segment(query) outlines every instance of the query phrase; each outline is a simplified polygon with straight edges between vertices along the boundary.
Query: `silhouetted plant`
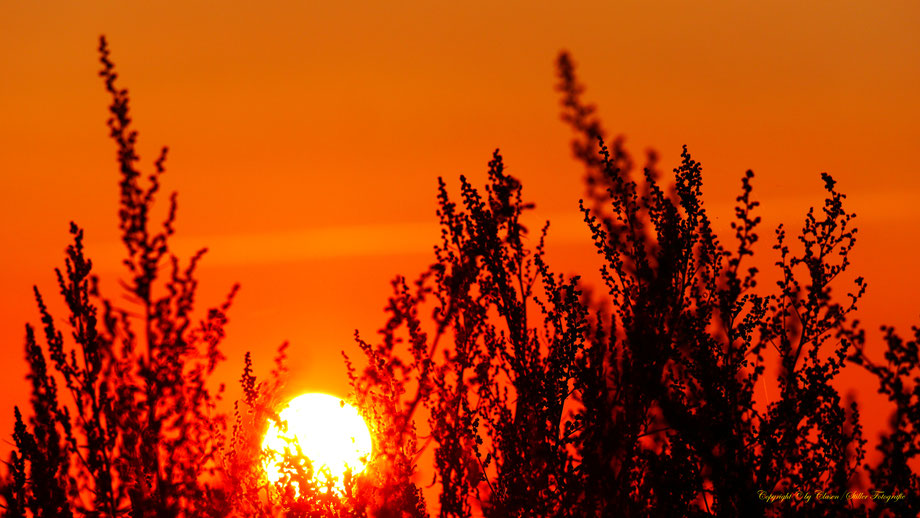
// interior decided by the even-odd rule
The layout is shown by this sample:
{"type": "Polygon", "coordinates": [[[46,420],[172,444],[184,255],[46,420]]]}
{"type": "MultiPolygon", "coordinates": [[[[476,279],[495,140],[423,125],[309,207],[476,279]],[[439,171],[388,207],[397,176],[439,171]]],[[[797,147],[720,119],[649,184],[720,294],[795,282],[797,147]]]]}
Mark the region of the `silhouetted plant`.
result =
{"type": "MultiPolygon", "coordinates": [[[[654,152],[638,176],[620,138],[610,148],[592,107],[583,103],[570,58],[563,53],[557,62],[564,119],[576,131],[573,154],[585,164],[588,202],[580,206],[603,263],[601,273],[606,294],[592,302],[578,278],[554,274],[544,260],[543,244],[547,226],[533,247],[520,216],[533,205],[522,201],[520,181],[506,174],[501,154],[494,152],[484,195],[461,176],[461,202],[452,201],[442,179],[438,193],[443,242],[436,247],[436,262],[411,289],[399,278],[378,348],[362,343],[372,365],[360,380],[361,386],[397,387],[402,406],[387,400],[388,412],[406,423],[420,405],[428,408],[441,516],[692,516],[835,515],[902,511],[913,507],[865,506],[844,496],[857,487],[865,443],[855,401],[843,401],[833,382],[863,337],[851,315],[867,286],[859,276],[842,303],[831,297],[830,283],[847,271],[856,231],[832,177],[822,175],[828,195],[820,214],[810,210],[793,248],[780,225],[773,248],[780,277],[774,291],[757,292],[758,268],[745,265],[759,239],[751,171],[744,174],[733,225],[735,244],[729,249],[716,237],[702,199],[702,169],[685,148],[670,186],[661,185],[654,152]],[[768,350],[778,358],[777,399],[758,399],[754,393],[769,367],[768,350]],[[767,502],[770,494],[819,491],[837,500],[767,502]],[[419,316],[430,310],[430,323],[419,316]],[[394,347],[405,340],[404,352],[394,347]]],[[[901,370],[877,367],[884,388],[898,405],[896,431],[881,443],[887,459],[869,473],[877,489],[914,493],[917,481],[906,462],[917,454],[913,400],[896,380],[901,370]]],[[[907,365],[917,349],[889,337],[891,361],[907,365]]],[[[392,438],[394,444],[414,444],[404,424],[392,438]]]]}
{"type": "Polygon", "coordinates": [[[132,130],[127,90],[118,88],[106,41],[101,37],[99,47],[103,79],[111,99],[110,136],[116,144],[120,178],[119,220],[130,281],[121,283],[130,305],[122,308],[101,296],[83,247],[83,231],[71,223],[74,244],[68,247],[65,271],[57,271],[59,288],[68,307],[72,341],[65,339],[36,287],[35,295],[44,329],[44,347],[40,345],[31,326],[26,326],[26,356],[32,388],[32,416],[25,420],[16,407],[15,445],[2,486],[5,515],[12,516],[277,516],[364,516],[370,511],[402,508],[406,497],[392,491],[396,485],[383,477],[387,470],[374,470],[380,487],[346,472],[343,495],[333,491],[336,479],[315,475],[312,464],[296,446],[282,456],[281,479],[270,484],[264,474],[263,437],[270,421],[285,429],[277,413],[282,402],[287,343],[280,346],[275,367],[266,381],[257,382],[248,353],[241,378],[244,398],[236,403],[233,420],[216,409],[224,387],[212,388],[207,380],[223,357],[220,348],[228,309],[239,286],[234,286],[226,301],[197,322],[192,318],[196,289],[195,269],[206,250],[198,251],[184,268],[168,249],[177,207],[174,193],[160,231],[149,221],[166,161],[165,147],[154,164],[155,172],[145,178],[137,168],[136,131],[132,130]],[[67,389],[69,400],[58,397],[59,383],[67,389]]]}
{"type": "MultiPolygon", "coordinates": [[[[897,510],[905,516],[917,515],[920,511],[920,504],[915,497],[920,491],[920,478],[916,473],[917,459],[920,454],[920,369],[920,354],[917,349],[920,342],[920,329],[912,327],[913,338],[906,341],[890,327],[883,327],[886,350],[884,356],[887,365],[875,364],[864,352],[864,333],[855,333],[858,346],[851,359],[877,377],[880,385],[879,392],[885,395],[896,406],[890,421],[890,427],[876,447],[883,457],[876,466],[865,465],[873,488],[883,488],[888,495],[897,494],[908,495],[906,501],[899,501],[897,510]]],[[[886,508],[879,506],[874,511],[873,516],[882,516],[886,508]]]]}
{"type": "Polygon", "coordinates": [[[345,474],[343,491],[333,490],[337,481],[318,474],[295,445],[283,457],[280,481],[270,484],[263,473],[262,439],[269,421],[284,429],[277,412],[284,392],[286,344],[281,346],[269,379],[259,382],[247,353],[241,380],[243,394],[232,419],[216,410],[223,387],[213,390],[207,382],[217,363],[234,287],[226,301],[197,321],[192,317],[201,250],[183,268],[168,250],[177,208],[174,194],[160,231],[149,220],[167,154],[164,148],[147,178],[139,172],[126,90],[119,89],[105,40],[100,41],[102,76],[112,100],[109,124],[120,170],[120,224],[131,280],[122,284],[132,305],[122,309],[100,295],[77,225],[58,282],[69,313],[70,338],[66,340],[36,288],[43,338],[25,326],[32,413],[27,419],[16,407],[15,445],[1,489],[7,516],[252,516],[423,517],[428,511],[416,479],[420,454],[431,445],[440,517],[594,516],[770,516],[915,515],[919,479],[911,467],[920,451],[916,432],[920,423],[920,330],[910,342],[885,329],[887,366],[873,363],[865,352],[865,333],[851,317],[867,286],[860,276],[842,302],[831,295],[831,283],[847,273],[857,230],[831,175],[822,174],[827,197],[821,211],[810,210],[793,243],[779,226],[773,247],[779,280],[771,291],[758,287],[758,269],[747,264],[759,239],[751,170],[744,175],[735,210],[734,243],[725,247],[716,235],[702,200],[702,167],[684,148],[670,184],[663,184],[653,152],[640,173],[619,138],[610,145],[565,53],[556,61],[564,118],[576,133],[572,151],[586,167],[586,198],[579,206],[601,262],[602,292],[590,293],[579,277],[554,273],[543,254],[549,223],[534,238],[521,221],[533,205],[524,201],[521,182],[506,172],[502,154],[494,151],[483,192],[460,176],[460,200],[452,199],[442,178],[437,193],[441,231],[434,264],[413,283],[397,277],[377,344],[355,336],[368,364],[362,370],[345,357],[355,403],[372,426],[375,453],[363,475],[345,474]],[[849,359],[873,373],[895,408],[891,429],[878,446],[883,458],[877,466],[865,464],[865,444],[856,401],[844,401],[833,383],[849,359]],[[906,501],[864,503],[843,497],[861,486],[862,471],[877,491],[910,495],[906,501]],[[776,400],[758,398],[755,392],[776,357],[776,400]],[[818,491],[839,499],[769,501],[769,495],[818,491]]]}
{"type": "MultiPolygon", "coordinates": [[[[585,161],[593,184],[601,186],[592,197],[607,203],[607,208],[582,209],[606,263],[602,273],[612,300],[613,316],[606,330],[615,359],[608,367],[614,378],[614,390],[613,435],[627,450],[612,453],[611,489],[619,498],[613,500],[623,514],[646,514],[652,506],[664,515],[686,514],[694,509],[729,516],[804,510],[767,506],[757,498],[760,489],[772,493],[817,487],[831,494],[843,495],[852,484],[863,453],[855,406],[850,417],[831,381],[840,371],[851,342],[845,334],[846,318],[866,288],[860,277],[844,305],[831,300],[829,283],[846,269],[856,234],[831,177],[823,175],[828,195],[821,219],[810,211],[799,237],[802,251],[796,255],[787,245],[783,228],[777,229],[777,266],[783,274],[776,293],[756,295],[757,268],[741,269],[745,256],[752,255],[760,218],[752,214],[758,203],[751,199],[751,171],[746,172],[736,210],[736,249],[726,250],[715,236],[701,198],[701,167],[684,148],[681,165],[674,171],[674,192],[665,196],[651,164],[637,182],[630,178],[631,160],[618,144],[613,154],[606,149],[598,124],[584,121],[590,112],[581,105],[570,61],[564,54],[558,62],[567,117],[581,136],[576,153],[598,140],[601,161],[585,161]],[[780,357],[779,398],[759,411],[753,388],[766,369],[763,353],[768,346],[780,357]],[[654,436],[652,448],[638,439],[654,436]]],[[[811,514],[833,514],[849,503],[844,500],[808,509],[811,514]]]]}
{"type": "Polygon", "coordinates": [[[205,381],[222,357],[219,351],[228,308],[236,291],[235,286],[225,302],[196,323],[191,314],[196,290],[195,269],[204,249],[194,255],[186,267],[181,267],[177,258],[169,254],[168,243],[176,213],[176,196],[171,197],[167,218],[158,232],[152,229],[150,214],[166,158],[166,147],[155,162],[155,172],[145,178],[137,168],[136,133],[131,127],[127,90],[119,89],[105,40],[100,39],[101,73],[111,98],[110,136],[116,143],[121,178],[119,222],[128,257],[123,261],[132,278],[123,284],[131,306],[122,309],[101,296],[83,247],[83,231],[71,222],[74,243],[68,247],[65,271],[57,270],[58,286],[68,308],[71,340],[66,340],[36,288],[35,295],[44,328],[44,347],[40,346],[31,325],[26,327],[26,353],[30,369],[33,414],[26,425],[17,407],[14,450],[4,491],[9,515],[55,516],[76,514],[93,515],[171,516],[181,514],[222,515],[226,494],[212,483],[219,465],[225,422],[214,410],[223,387],[213,393],[205,381]],[[60,400],[57,391],[59,382],[65,386],[69,401],[60,400]]]}

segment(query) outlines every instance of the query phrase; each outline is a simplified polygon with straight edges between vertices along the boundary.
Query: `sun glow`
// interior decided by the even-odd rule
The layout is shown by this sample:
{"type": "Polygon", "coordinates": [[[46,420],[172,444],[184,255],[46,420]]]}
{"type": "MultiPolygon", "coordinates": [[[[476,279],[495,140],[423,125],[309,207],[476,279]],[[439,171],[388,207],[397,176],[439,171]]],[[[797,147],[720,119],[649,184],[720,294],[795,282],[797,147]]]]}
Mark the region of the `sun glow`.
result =
{"type": "Polygon", "coordinates": [[[286,432],[282,432],[275,423],[271,423],[262,444],[262,448],[266,455],[264,466],[266,476],[273,484],[282,479],[282,463],[286,453],[297,455],[298,449],[311,461],[316,482],[321,486],[326,484],[326,476],[335,478],[335,487],[340,491],[344,490],[344,475],[349,469],[354,476],[363,471],[369,460],[372,450],[371,436],[368,427],[356,408],[335,397],[319,393],[308,393],[293,399],[278,415],[287,428],[286,432]]]}

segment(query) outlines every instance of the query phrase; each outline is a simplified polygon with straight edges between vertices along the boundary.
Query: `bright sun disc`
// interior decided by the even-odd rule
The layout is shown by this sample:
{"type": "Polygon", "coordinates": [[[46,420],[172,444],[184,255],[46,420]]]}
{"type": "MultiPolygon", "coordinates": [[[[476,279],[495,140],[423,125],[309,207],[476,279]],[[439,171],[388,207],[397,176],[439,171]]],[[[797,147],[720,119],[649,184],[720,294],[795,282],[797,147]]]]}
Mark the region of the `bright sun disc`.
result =
{"type": "Polygon", "coordinates": [[[282,433],[274,422],[271,423],[262,444],[262,448],[267,455],[264,466],[267,479],[275,484],[281,477],[281,463],[286,450],[296,455],[298,445],[303,453],[311,462],[319,484],[325,484],[326,478],[317,474],[328,469],[329,475],[336,478],[335,487],[341,491],[344,487],[344,474],[349,468],[354,476],[363,470],[370,458],[372,447],[371,436],[368,427],[356,408],[335,397],[319,393],[308,393],[293,399],[279,414],[281,421],[287,423],[287,433],[282,433]]]}

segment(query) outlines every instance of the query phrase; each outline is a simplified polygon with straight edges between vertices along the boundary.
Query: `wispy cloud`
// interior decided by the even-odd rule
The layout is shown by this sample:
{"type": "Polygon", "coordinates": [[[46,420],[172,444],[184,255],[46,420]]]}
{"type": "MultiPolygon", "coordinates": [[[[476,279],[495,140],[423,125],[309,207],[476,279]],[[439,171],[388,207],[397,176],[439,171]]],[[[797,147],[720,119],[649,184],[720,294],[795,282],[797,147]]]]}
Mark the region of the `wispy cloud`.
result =
{"type": "MultiPolygon", "coordinates": [[[[240,234],[219,234],[175,237],[172,249],[180,256],[186,256],[205,246],[209,248],[208,265],[222,265],[267,264],[354,257],[431,253],[434,245],[440,241],[440,231],[436,221],[422,222],[379,223],[240,234]]],[[[857,225],[863,226],[920,216],[920,204],[916,204],[917,196],[912,192],[856,193],[848,198],[850,209],[858,213],[857,225]]],[[[542,216],[539,211],[527,218],[531,239],[535,241],[544,220],[551,220],[548,242],[552,247],[591,243],[590,234],[578,211],[550,213],[542,216]]],[[[804,216],[810,206],[821,207],[821,200],[804,194],[790,193],[785,196],[762,200],[761,214],[770,226],[780,221],[795,222],[804,216]]],[[[733,217],[732,203],[708,204],[709,212],[717,228],[726,227],[733,217]]],[[[104,263],[118,264],[115,259],[123,253],[120,243],[105,243],[97,252],[104,263]]]]}

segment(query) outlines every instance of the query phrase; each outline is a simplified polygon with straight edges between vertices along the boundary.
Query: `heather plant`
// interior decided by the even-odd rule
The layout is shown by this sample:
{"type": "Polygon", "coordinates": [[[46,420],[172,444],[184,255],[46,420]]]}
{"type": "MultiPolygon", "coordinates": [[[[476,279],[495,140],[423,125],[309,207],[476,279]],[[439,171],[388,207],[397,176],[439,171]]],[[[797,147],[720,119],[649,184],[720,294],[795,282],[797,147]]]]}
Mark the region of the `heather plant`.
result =
{"type": "MultiPolygon", "coordinates": [[[[783,227],[776,230],[777,267],[782,274],[775,293],[756,294],[758,269],[742,267],[758,239],[756,203],[751,197],[753,172],[745,173],[735,213],[735,247],[727,250],[715,235],[701,198],[701,167],[684,148],[670,195],[664,193],[654,170],[654,155],[638,180],[631,179],[632,161],[618,143],[612,153],[603,145],[604,136],[590,109],[581,103],[570,60],[563,54],[558,61],[566,118],[577,131],[576,153],[585,157],[594,140],[601,159],[585,159],[595,210],[582,209],[605,263],[602,272],[613,310],[607,326],[597,332],[609,338],[606,354],[613,353],[607,368],[614,380],[613,412],[599,416],[614,433],[598,442],[625,444],[626,452],[607,452],[611,468],[605,488],[623,498],[612,500],[624,514],[646,514],[653,507],[664,515],[700,512],[729,516],[806,511],[800,506],[764,506],[757,491],[773,493],[817,487],[830,494],[844,494],[853,483],[864,449],[855,404],[849,411],[832,383],[853,344],[846,321],[866,287],[858,276],[842,305],[831,297],[830,282],[846,271],[856,232],[832,177],[823,175],[828,196],[820,217],[809,211],[799,237],[799,252],[790,250],[783,227]],[[763,352],[770,347],[779,358],[779,397],[760,411],[755,403],[755,385],[767,369],[763,352]]],[[[806,509],[812,514],[834,514],[849,503],[844,500],[806,509]]]]}
{"type": "Polygon", "coordinates": [[[67,249],[64,271],[57,270],[58,286],[67,306],[71,340],[66,339],[36,287],[35,295],[43,327],[43,345],[31,326],[26,325],[26,358],[29,365],[32,415],[25,418],[17,406],[14,445],[1,491],[6,516],[341,516],[366,516],[368,508],[379,516],[404,507],[407,466],[394,470],[378,467],[369,481],[346,472],[342,494],[332,490],[338,481],[315,471],[309,459],[294,444],[280,456],[280,481],[268,483],[263,470],[267,457],[261,444],[269,422],[286,429],[278,414],[285,391],[287,344],[280,346],[274,368],[266,380],[258,381],[248,352],[240,380],[244,397],[235,403],[233,417],[221,413],[217,407],[225,387],[208,383],[218,363],[225,359],[220,350],[229,308],[239,286],[234,286],[224,302],[196,321],[193,315],[197,282],[195,271],[206,250],[199,250],[184,267],[168,248],[178,207],[175,192],[170,198],[165,220],[159,229],[150,221],[168,149],[164,148],[154,163],[154,173],[145,177],[138,169],[137,133],[131,126],[128,91],[115,85],[117,78],[105,38],[101,38],[99,49],[105,87],[111,97],[109,130],[116,147],[120,178],[119,222],[130,280],[122,283],[128,305],[121,308],[102,295],[83,246],[83,230],[71,223],[74,242],[67,249]],[[58,392],[59,385],[67,388],[63,398],[58,392]]]}
{"type": "Polygon", "coordinates": [[[916,515],[920,383],[917,328],[911,341],[885,328],[886,364],[875,363],[865,349],[865,334],[853,316],[867,283],[848,272],[857,229],[832,176],[821,175],[827,196],[820,210],[810,210],[794,238],[780,225],[770,250],[779,281],[764,288],[751,261],[760,232],[751,170],[742,175],[730,245],[717,237],[702,198],[702,167],[685,148],[668,181],[658,169],[658,155],[649,152],[640,171],[620,138],[609,139],[577,80],[571,58],[561,53],[557,65],[563,120],[574,129],[573,154],[585,167],[586,194],[579,207],[601,263],[599,287],[552,270],[544,252],[550,224],[533,233],[524,223],[534,205],[526,201],[521,181],[508,173],[500,151],[493,152],[482,190],[460,176],[458,199],[439,178],[437,194],[441,236],[434,249],[434,263],[413,282],[396,277],[376,341],[354,334],[365,362],[345,358],[354,401],[371,426],[375,452],[363,474],[347,473],[340,482],[317,470],[294,443],[283,456],[277,483],[265,479],[262,440],[269,422],[284,430],[278,412],[285,396],[287,343],[281,346],[268,379],[258,380],[249,354],[243,359],[242,396],[231,417],[217,410],[223,389],[207,381],[222,358],[220,347],[236,286],[222,304],[194,318],[198,252],[183,266],[169,250],[177,204],[173,194],[162,226],[150,221],[165,165],[165,147],[146,178],[139,170],[126,90],[120,89],[105,40],[100,39],[101,73],[111,100],[110,136],[116,144],[120,178],[119,224],[127,255],[126,307],[103,297],[84,249],[82,229],[71,223],[72,242],[56,278],[68,312],[66,336],[36,288],[41,331],[25,326],[31,413],[15,408],[14,448],[1,489],[7,516],[242,516],[423,517],[433,505],[441,517],[728,516],[916,515]],[[840,395],[834,381],[849,361],[871,372],[895,408],[890,429],[877,446],[882,461],[868,465],[858,405],[840,395]],[[843,496],[866,485],[884,493],[907,495],[907,500],[855,501],[843,496]],[[771,495],[819,492],[839,499],[770,501],[771,495]],[[438,502],[426,502],[416,481],[431,472],[438,502]],[[778,388],[774,399],[757,397],[767,379],[778,388]],[[427,473],[418,463],[429,448],[435,463],[427,473]]]}
{"type": "MultiPolygon", "coordinates": [[[[877,447],[882,459],[876,466],[865,464],[873,488],[886,488],[883,498],[893,495],[907,495],[906,501],[898,501],[898,509],[904,516],[920,514],[920,502],[910,497],[920,494],[920,478],[916,473],[917,459],[920,454],[920,389],[920,355],[917,348],[920,343],[920,329],[912,327],[913,337],[905,341],[892,327],[882,327],[886,348],[884,355],[885,365],[878,364],[865,353],[865,333],[855,333],[857,346],[850,359],[865,368],[878,379],[880,392],[894,405],[895,409],[891,416],[889,428],[883,435],[877,447]]],[[[885,509],[880,506],[873,510],[873,516],[883,516],[885,509]]],[[[869,496],[877,496],[870,492],[869,496]]]]}
{"type": "Polygon", "coordinates": [[[227,496],[223,488],[214,484],[224,443],[225,418],[215,411],[223,388],[209,387],[207,379],[223,356],[220,352],[228,311],[237,287],[232,288],[226,300],[196,321],[192,315],[197,285],[194,271],[205,250],[197,252],[184,267],[168,250],[176,213],[176,195],[171,196],[166,220],[157,231],[151,221],[151,210],[165,167],[167,148],[163,148],[154,164],[155,172],[144,177],[137,167],[136,132],[131,125],[127,91],[117,87],[115,72],[104,37],[100,40],[101,74],[112,100],[108,128],[116,146],[120,177],[119,224],[127,255],[123,262],[131,278],[122,284],[129,304],[121,308],[102,296],[83,246],[83,230],[71,222],[72,244],[67,249],[64,271],[56,269],[58,285],[69,312],[67,336],[49,311],[39,290],[34,289],[43,327],[41,340],[31,326],[26,326],[26,356],[30,370],[32,414],[26,421],[17,407],[14,446],[3,491],[8,516],[118,516],[224,515],[227,496]]]}
{"type": "MultiPolygon", "coordinates": [[[[906,461],[915,457],[916,393],[903,388],[916,362],[916,344],[888,335],[890,366],[869,366],[898,407],[892,432],[879,446],[886,458],[878,467],[864,465],[865,445],[856,402],[843,398],[833,383],[849,357],[860,359],[864,334],[852,316],[867,284],[858,276],[842,298],[832,296],[831,285],[846,281],[857,230],[831,175],[821,175],[828,195],[820,211],[810,210],[792,243],[783,226],[777,228],[772,249],[780,279],[772,290],[758,287],[758,269],[749,263],[760,234],[751,170],[743,175],[735,213],[733,245],[725,246],[716,235],[702,199],[702,166],[684,149],[670,185],[662,183],[654,152],[639,173],[619,138],[610,147],[593,107],[584,103],[571,60],[563,53],[557,63],[564,119],[574,130],[573,152],[586,168],[586,198],[580,208],[602,262],[603,295],[591,297],[578,276],[560,276],[548,267],[543,252],[548,223],[534,244],[520,217],[534,205],[523,201],[520,181],[505,172],[503,156],[494,152],[484,193],[460,178],[460,201],[452,200],[442,179],[438,194],[442,234],[434,265],[411,287],[398,278],[381,344],[374,349],[362,342],[371,366],[359,380],[365,393],[369,385],[404,399],[400,406],[387,399],[388,410],[406,424],[419,407],[426,408],[430,432],[424,444],[433,444],[441,516],[743,516],[887,514],[913,509],[849,500],[846,492],[862,487],[859,470],[867,469],[874,485],[886,492],[914,492],[917,481],[906,461]],[[818,492],[838,499],[770,502],[770,495],[818,492]],[[775,400],[758,399],[755,389],[768,375],[779,390],[775,400]]],[[[402,424],[393,444],[412,444],[403,435],[412,425],[402,424]]]]}

